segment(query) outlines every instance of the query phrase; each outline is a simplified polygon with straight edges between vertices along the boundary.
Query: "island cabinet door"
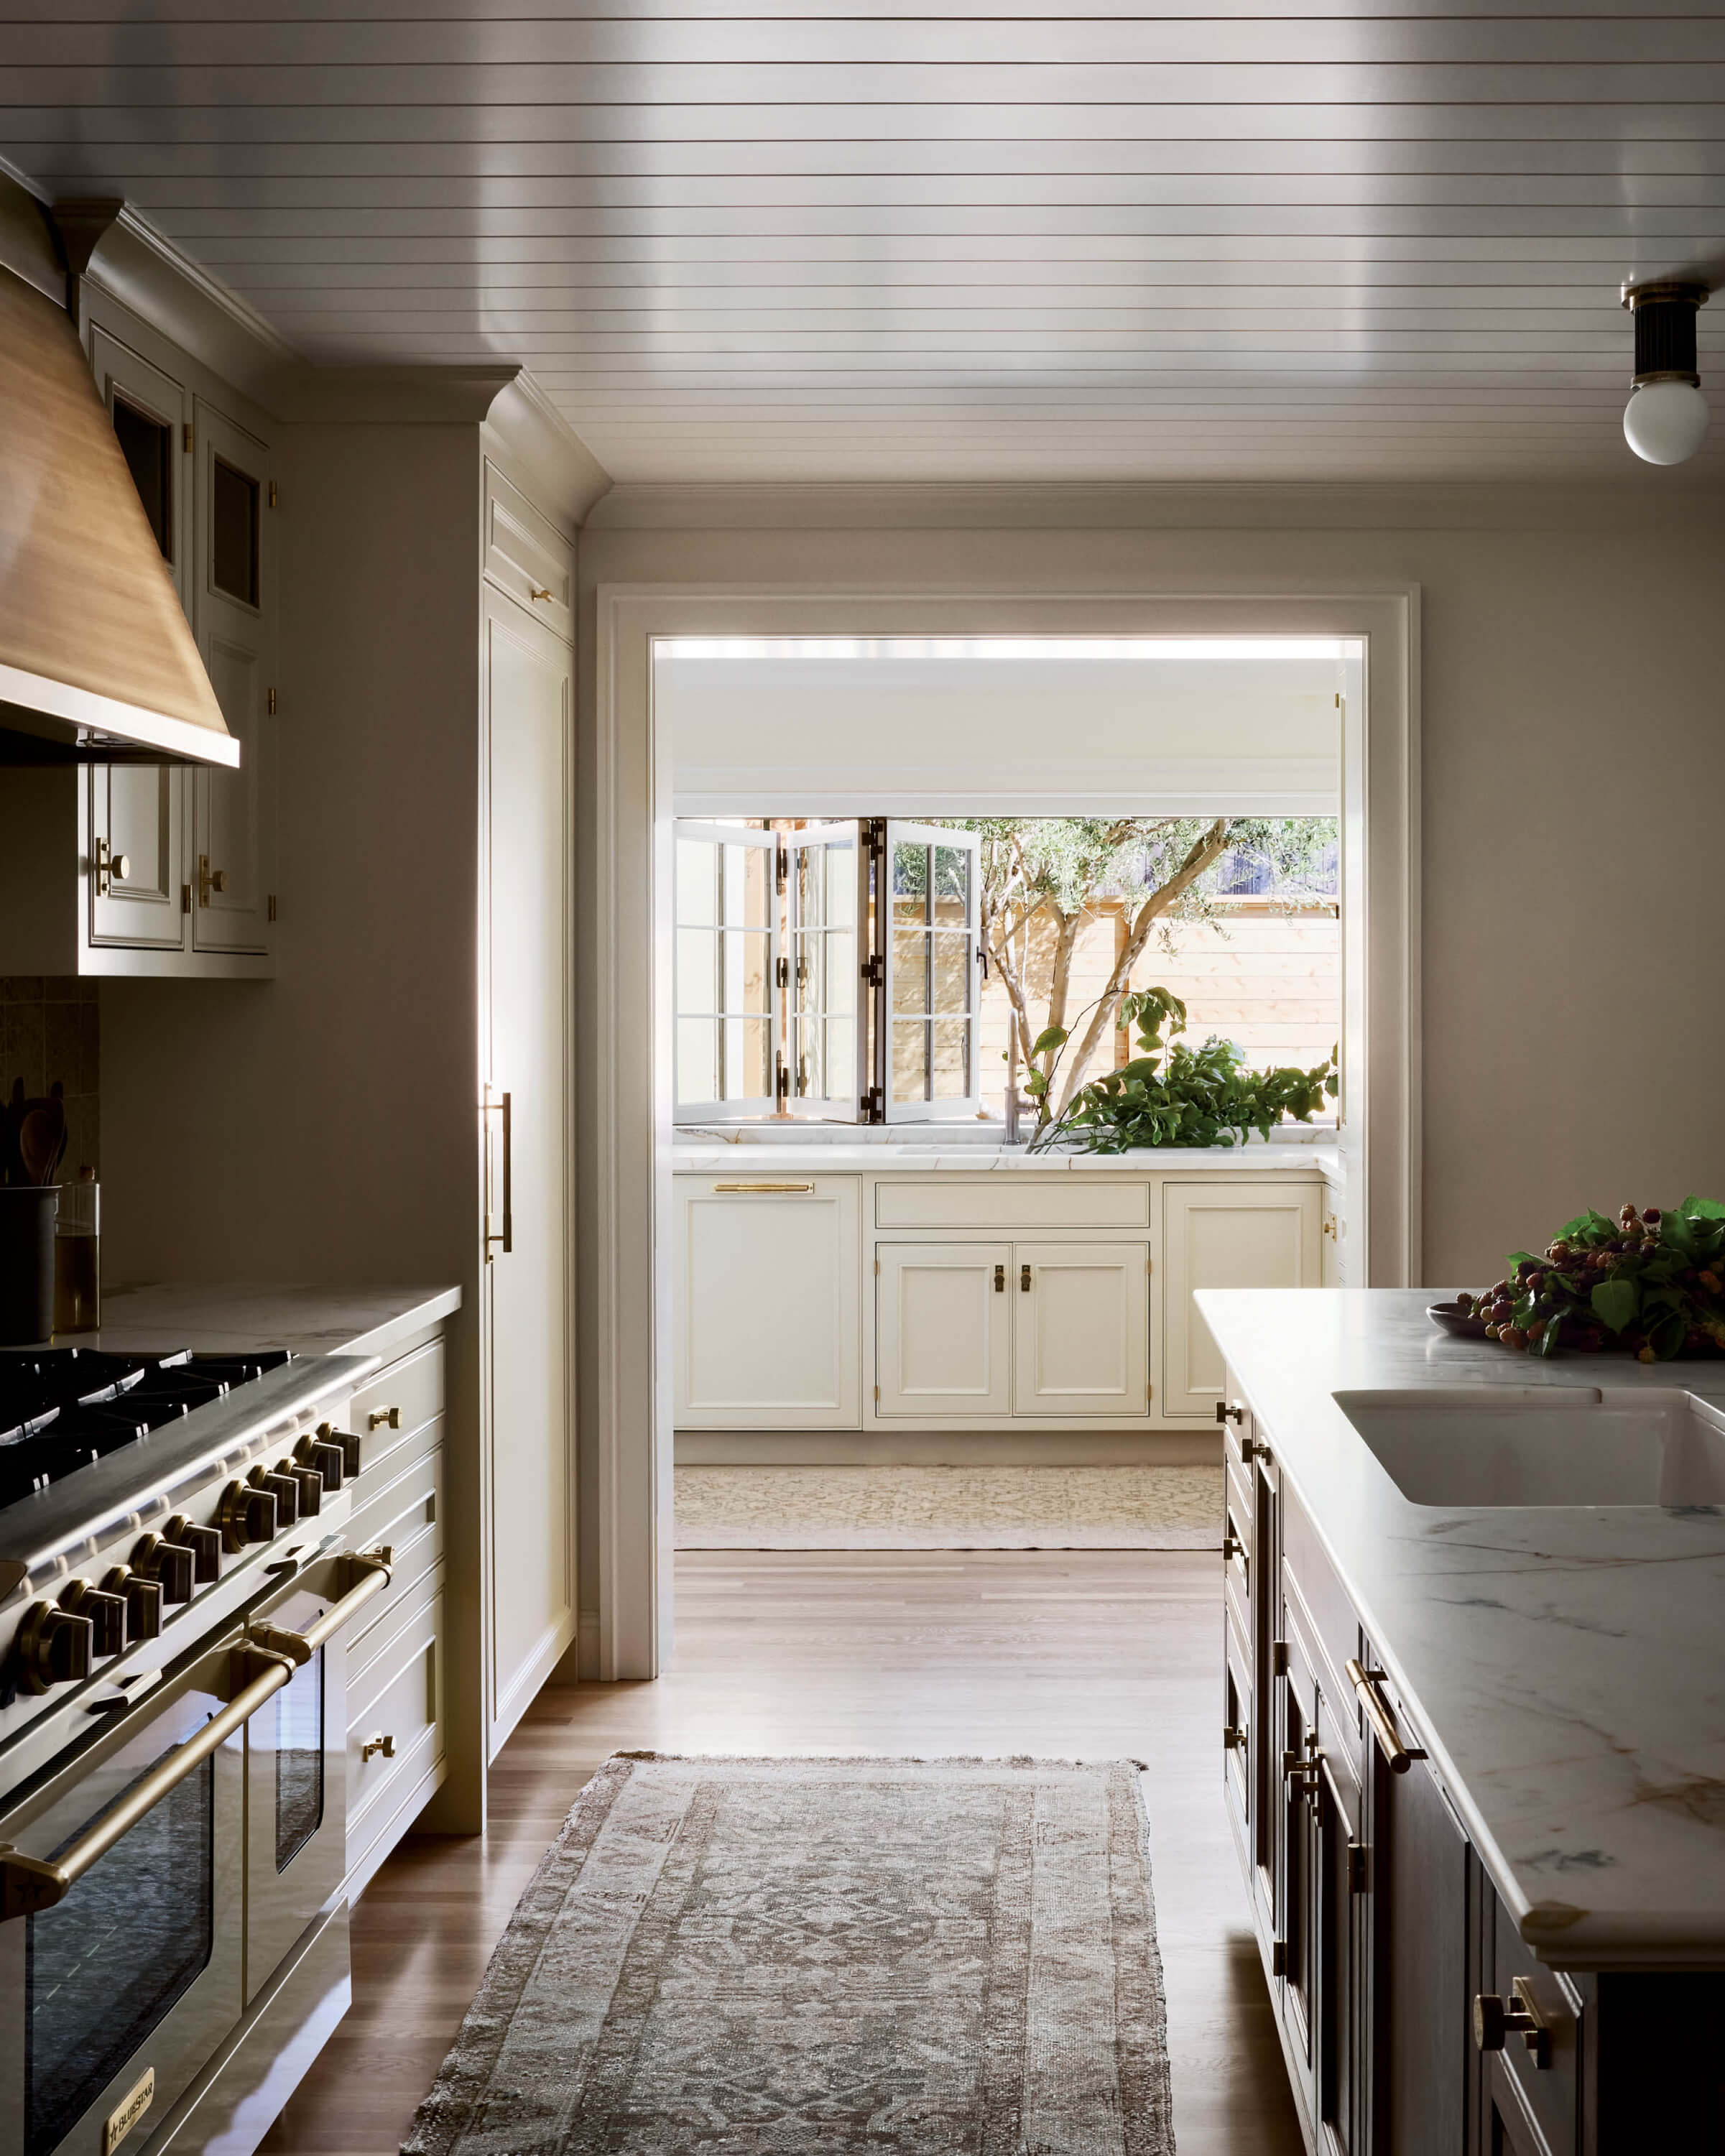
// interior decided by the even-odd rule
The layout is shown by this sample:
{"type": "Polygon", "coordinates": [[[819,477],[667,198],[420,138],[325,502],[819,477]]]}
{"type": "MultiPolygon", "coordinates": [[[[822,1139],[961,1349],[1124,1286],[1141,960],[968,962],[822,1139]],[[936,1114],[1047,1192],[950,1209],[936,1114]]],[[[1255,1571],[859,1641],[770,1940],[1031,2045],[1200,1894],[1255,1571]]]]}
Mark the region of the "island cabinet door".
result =
{"type": "Polygon", "coordinates": [[[1012,1248],[1008,1243],[977,1242],[876,1245],[876,1413],[927,1419],[1007,1414],[1011,1410],[1012,1248]]]}
{"type": "Polygon", "coordinates": [[[1014,1246],[1010,1301],[1014,1304],[1014,1410],[1021,1415],[1145,1417],[1149,1407],[1149,1247],[1139,1242],[1020,1243],[1014,1246]]]}
{"type": "MultiPolygon", "coordinates": [[[[1461,2156],[1467,2148],[1472,2066],[1470,1904],[1474,1894],[1474,1859],[1457,1818],[1422,1755],[1408,1760],[1401,1772],[1383,1742],[1374,1742],[1367,1764],[1367,1820],[1372,1907],[1372,2099],[1373,2156],[1461,2156]]],[[[1373,1677],[1368,1649],[1361,1660],[1385,1727],[1405,1753],[1420,1753],[1420,1740],[1384,1679],[1373,1677]]]]}
{"type": "Polygon", "coordinates": [[[1368,1931],[1364,1908],[1363,1794],[1356,1772],[1352,1714],[1338,1705],[1337,1687],[1318,1645],[1293,1608],[1284,1605],[1285,1635],[1276,1654],[1281,1670],[1279,1843],[1280,1926],[1275,1958],[1281,1964],[1278,2001],[1296,2088],[1316,2147],[1334,2156],[1363,2156],[1371,2146],[1367,2100],[1368,1931]]]}

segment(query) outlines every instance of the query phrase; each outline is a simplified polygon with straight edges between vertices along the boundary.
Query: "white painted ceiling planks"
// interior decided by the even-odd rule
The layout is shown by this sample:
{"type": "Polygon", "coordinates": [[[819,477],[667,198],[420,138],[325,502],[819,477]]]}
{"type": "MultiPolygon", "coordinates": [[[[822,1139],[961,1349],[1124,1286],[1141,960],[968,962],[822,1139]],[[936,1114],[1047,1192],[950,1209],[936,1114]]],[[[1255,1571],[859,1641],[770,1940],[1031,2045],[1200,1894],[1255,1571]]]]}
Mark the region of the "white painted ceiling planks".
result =
{"type": "MultiPolygon", "coordinates": [[[[1677,272],[1725,283],[1725,0],[1669,14],[1573,0],[1465,12],[1436,0],[1162,5],[1153,13],[1085,0],[1082,15],[944,0],[937,14],[855,0],[0,0],[0,151],[44,196],[120,194],[313,362],[525,364],[616,480],[1629,479],[1639,470],[1620,434],[1632,343],[1619,284],[1677,272]]],[[[1703,380],[1725,388],[1725,297],[1700,318],[1703,380]]],[[[1699,458],[1656,483],[1686,487],[1725,476],[1725,426],[1699,458]]]]}

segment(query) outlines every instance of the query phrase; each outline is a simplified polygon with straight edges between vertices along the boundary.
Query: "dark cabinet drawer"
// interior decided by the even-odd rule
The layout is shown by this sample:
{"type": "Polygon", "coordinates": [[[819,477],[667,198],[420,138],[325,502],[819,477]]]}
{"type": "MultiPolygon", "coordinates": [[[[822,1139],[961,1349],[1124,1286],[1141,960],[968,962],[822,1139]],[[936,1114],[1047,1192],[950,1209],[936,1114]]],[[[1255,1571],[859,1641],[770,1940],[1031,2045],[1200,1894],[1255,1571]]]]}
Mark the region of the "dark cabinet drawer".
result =
{"type": "Polygon", "coordinates": [[[1581,2065],[1584,2041],[1584,1998],[1575,1981],[1538,1962],[1521,1938],[1512,1918],[1495,1893],[1490,1893],[1489,1935],[1481,1959],[1482,1993],[1512,2005],[1519,1984],[1527,2003],[1546,2025],[1535,2049],[1512,2030],[1506,2035],[1501,2050],[1487,2053],[1486,2086],[1500,2111],[1517,2103],[1536,2128],[1548,2156],[1574,2156],[1578,2146],[1581,2065]]]}

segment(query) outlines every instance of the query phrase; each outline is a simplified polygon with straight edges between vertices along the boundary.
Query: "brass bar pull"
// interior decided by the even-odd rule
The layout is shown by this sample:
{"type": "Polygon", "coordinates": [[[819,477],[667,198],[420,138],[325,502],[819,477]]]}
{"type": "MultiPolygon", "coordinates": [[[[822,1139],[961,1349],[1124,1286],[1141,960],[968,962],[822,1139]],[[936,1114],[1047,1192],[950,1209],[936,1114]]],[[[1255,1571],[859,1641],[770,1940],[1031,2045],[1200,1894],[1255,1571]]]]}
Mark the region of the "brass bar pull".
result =
{"type": "Polygon", "coordinates": [[[53,1861],[32,1858],[8,1845],[0,1850],[0,1922],[54,1907],[105,1852],[213,1753],[295,1674],[295,1664],[287,1656],[249,1643],[238,1653],[265,1664],[205,1725],[129,1788],[114,1806],[53,1861]]]}
{"type": "Polygon", "coordinates": [[[1378,1686],[1378,1672],[1368,1672],[1358,1661],[1351,1659],[1345,1663],[1345,1673],[1355,1690],[1363,1715],[1392,1773],[1406,1774],[1414,1760],[1426,1758],[1425,1751],[1404,1744],[1397,1730],[1393,1715],[1378,1686]]]}
{"type": "Polygon", "coordinates": [[[362,1568],[361,1577],[312,1624],[301,1631],[263,1624],[254,1627],[249,1636],[268,1652],[285,1657],[296,1668],[310,1663],[318,1649],[349,1623],[362,1608],[388,1587],[393,1576],[383,1551],[355,1553],[349,1562],[362,1568]]]}
{"type": "Polygon", "coordinates": [[[716,1194],[806,1194],[813,1193],[816,1185],[811,1181],[730,1181],[715,1183],[711,1187],[716,1194]]]}
{"type": "Polygon", "coordinates": [[[395,1742],[393,1732],[379,1732],[362,1742],[361,1748],[362,1763],[368,1763],[374,1755],[379,1755],[387,1759],[393,1759],[395,1756],[395,1742]]]}
{"type": "Polygon", "coordinates": [[[481,1106],[482,1116],[497,1113],[501,1117],[502,1152],[501,1217],[491,1207],[491,1152],[488,1133],[484,1148],[485,1208],[484,1231],[484,1261],[490,1262],[499,1248],[506,1255],[512,1251],[512,1159],[511,1095],[508,1091],[496,1091],[487,1083],[481,1106]]]}

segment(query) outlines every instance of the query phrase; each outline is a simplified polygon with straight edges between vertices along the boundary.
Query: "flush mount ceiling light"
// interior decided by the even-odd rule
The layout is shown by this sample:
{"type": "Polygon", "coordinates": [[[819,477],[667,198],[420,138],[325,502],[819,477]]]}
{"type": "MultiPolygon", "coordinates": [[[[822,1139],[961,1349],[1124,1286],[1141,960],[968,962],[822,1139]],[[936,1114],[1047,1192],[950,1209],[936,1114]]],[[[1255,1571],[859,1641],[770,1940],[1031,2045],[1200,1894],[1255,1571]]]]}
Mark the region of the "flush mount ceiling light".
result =
{"type": "Polygon", "coordinates": [[[1635,328],[1635,375],[1624,418],[1625,437],[1636,454],[1651,464],[1667,465],[1681,463],[1697,453],[1707,433],[1709,413],[1697,371],[1697,311],[1710,297],[1707,285],[1696,281],[1661,280],[1622,287],[1622,305],[1632,312],[1635,328]]]}

